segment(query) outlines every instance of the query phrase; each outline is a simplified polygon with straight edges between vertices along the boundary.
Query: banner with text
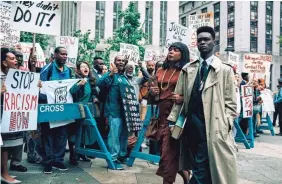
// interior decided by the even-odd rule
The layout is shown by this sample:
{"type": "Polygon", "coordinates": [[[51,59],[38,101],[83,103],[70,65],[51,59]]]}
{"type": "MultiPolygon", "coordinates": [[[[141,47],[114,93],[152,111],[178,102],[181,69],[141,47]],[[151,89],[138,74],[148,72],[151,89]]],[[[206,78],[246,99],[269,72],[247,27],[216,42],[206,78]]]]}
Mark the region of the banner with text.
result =
{"type": "Polygon", "coordinates": [[[268,75],[270,71],[270,66],[272,61],[272,57],[273,56],[269,55],[258,54],[249,53],[244,55],[243,64],[243,72],[249,73],[250,78],[253,79],[257,79],[261,78],[265,79],[266,75],[268,75]]]}
{"type": "Polygon", "coordinates": [[[66,66],[75,68],[76,66],[78,51],[78,47],[79,39],[75,37],[65,36],[59,36],[61,37],[56,37],[56,47],[57,47],[61,46],[66,48],[67,49],[68,57],[66,62],[66,66]]]}
{"type": "Polygon", "coordinates": [[[190,53],[190,61],[193,61],[198,59],[199,57],[199,53],[197,45],[197,35],[196,31],[199,27],[206,26],[214,27],[214,22],[213,13],[211,12],[207,13],[205,13],[193,15],[189,15],[189,23],[188,21],[189,29],[189,36],[187,40],[189,41],[188,46],[190,53]]]}
{"type": "MultiPolygon", "coordinates": [[[[20,42],[21,51],[23,54],[24,68],[27,69],[28,69],[28,61],[30,54],[31,49],[33,44],[31,43],[24,42],[20,42]]],[[[37,60],[36,67],[42,68],[42,67],[46,65],[45,59],[45,55],[42,48],[41,47],[39,43],[37,43],[35,44],[37,60]]]]}
{"type": "Polygon", "coordinates": [[[128,59],[128,62],[131,62],[138,63],[140,57],[139,52],[139,47],[135,45],[123,43],[120,43],[120,54],[124,57],[126,58],[124,59],[128,59]]]}
{"type": "Polygon", "coordinates": [[[23,31],[35,33],[47,34],[52,35],[60,35],[61,19],[61,6],[59,1],[14,1],[12,5],[12,13],[13,27],[18,30],[23,31]]]}
{"type": "Polygon", "coordinates": [[[164,53],[162,54],[167,55],[168,51],[169,48],[172,43],[179,42],[183,43],[188,46],[189,42],[189,28],[183,26],[175,22],[169,22],[169,24],[167,26],[167,32],[165,46],[164,53]]]}
{"type": "Polygon", "coordinates": [[[13,29],[12,21],[11,19],[12,9],[12,5],[1,1],[0,4],[0,34],[0,39],[1,47],[13,47],[20,42],[20,31],[13,29]]]}
{"type": "Polygon", "coordinates": [[[253,87],[248,85],[243,85],[241,86],[242,98],[243,114],[243,118],[252,117],[253,115],[253,87]]]}
{"type": "Polygon", "coordinates": [[[40,74],[12,69],[9,69],[5,83],[6,83],[7,91],[4,95],[3,102],[3,110],[1,126],[1,132],[3,133],[25,131],[32,130],[36,130],[37,128],[38,101],[39,95],[39,89],[37,86],[40,78],[40,74]]]}

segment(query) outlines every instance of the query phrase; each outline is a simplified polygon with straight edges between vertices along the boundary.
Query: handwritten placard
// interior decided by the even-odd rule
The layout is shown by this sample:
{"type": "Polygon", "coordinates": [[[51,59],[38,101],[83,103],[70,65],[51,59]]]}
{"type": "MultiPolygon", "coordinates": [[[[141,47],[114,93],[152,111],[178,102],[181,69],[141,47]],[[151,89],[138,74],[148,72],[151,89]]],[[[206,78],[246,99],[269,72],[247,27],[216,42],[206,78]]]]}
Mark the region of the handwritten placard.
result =
{"type": "Polygon", "coordinates": [[[248,85],[243,85],[241,86],[242,98],[243,113],[243,117],[245,118],[254,116],[253,115],[253,87],[248,85]]]}
{"type": "Polygon", "coordinates": [[[159,49],[151,48],[146,48],[145,50],[144,59],[145,63],[147,61],[152,61],[156,62],[160,60],[161,57],[161,53],[159,49]]]}
{"type": "Polygon", "coordinates": [[[0,4],[0,39],[1,47],[13,47],[20,42],[20,31],[13,29],[11,18],[12,10],[12,5],[1,1],[0,4]]]}
{"type": "Polygon", "coordinates": [[[37,125],[38,103],[39,89],[37,86],[40,78],[40,74],[29,72],[12,69],[10,69],[7,75],[6,82],[7,91],[4,95],[3,102],[3,112],[1,126],[1,132],[3,133],[24,131],[33,130],[37,130],[37,125]]]}
{"type": "Polygon", "coordinates": [[[128,62],[131,62],[138,63],[140,57],[139,54],[139,47],[135,45],[123,43],[120,43],[120,54],[126,58],[124,59],[128,59],[128,62]]]}
{"type": "MultiPolygon", "coordinates": [[[[31,49],[33,46],[33,44],[31,43],[24,42],[20,42],[21,53],[23,54],[24,68],[24,69],[28,69],[28,61],[30,54],[31,49]]],[[[45,59],[45,55],[42,48],[41,47],[39,43],[37,43],[35,44],[37,60],[36,67],[37,67],[41,68],[46,65],[45,59]]]]}
{"type": "Polygon", "coordinates": [[[190,53],[190,61],[193,61],[198,59],[199,57],[199,52],[197,46],[197,35],[196,31],[199,27],[206,26],[214,27],[214,24],[213,13],[211,12],[207,13],[205,13],[193,15],[189,15],[189,23],[188,21],[189,29],[189,36],[187,40],[189,41],[188,46],[190,53]]]}
{"type": "Polygon", "coordinates": [[[250,77],[250,78],[255,79],[262,78],[264,79],[266,75],[270,72],[270,66],[272,61],[272,57],[271,55],[255,54],[249,53],[244,55],[243,64],[243,72],[249,73],[250,77]]]}
{"type": "Polygon", "coordinates": [[[189,30],[188,28],[181,25],[175,22],[169,22],[167,29],[167,32],[165,46],[164,54],[167,55],[168,51],[168,49],[172,43],[179,42],[186,44],[188,47],[189,39],[189,30]]]}
{"type": "Polygon", "coordinates": [[[67,49],[68,57],[66,62],[66,66],[75,68],[76,66],[77,57],[78,53],[78,47],[79,39],[75,37],[65,36],[59,36],[61,37],[56,37],[56,47],[57,47],[61,46],[66,48],[67,49]]]}
{"type": "Polygon", "coordinates": [[[60,35],[61,19],[61,6],[59,1],[14,1],[13,3],[12,14],[13,25],[15,29],[22,31],[37,33],[55,35],[60,35]]]}

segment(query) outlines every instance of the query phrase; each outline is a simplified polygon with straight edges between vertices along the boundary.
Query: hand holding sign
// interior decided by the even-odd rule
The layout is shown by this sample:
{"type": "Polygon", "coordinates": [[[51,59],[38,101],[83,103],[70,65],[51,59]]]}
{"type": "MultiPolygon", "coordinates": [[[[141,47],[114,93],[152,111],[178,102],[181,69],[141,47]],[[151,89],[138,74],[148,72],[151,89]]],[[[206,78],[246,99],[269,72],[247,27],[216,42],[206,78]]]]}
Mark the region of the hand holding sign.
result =
{"type": "Polygon", "coordinates": [[[84,86],[87,81],[83,79],[76,85],[80,86],[84,86]]]}
{"type": "Polygon", "coordinates": [[[1,94],[5,93],[7,90],[5,83],[5,81],[2,81],[1,90],[1,94]]]}

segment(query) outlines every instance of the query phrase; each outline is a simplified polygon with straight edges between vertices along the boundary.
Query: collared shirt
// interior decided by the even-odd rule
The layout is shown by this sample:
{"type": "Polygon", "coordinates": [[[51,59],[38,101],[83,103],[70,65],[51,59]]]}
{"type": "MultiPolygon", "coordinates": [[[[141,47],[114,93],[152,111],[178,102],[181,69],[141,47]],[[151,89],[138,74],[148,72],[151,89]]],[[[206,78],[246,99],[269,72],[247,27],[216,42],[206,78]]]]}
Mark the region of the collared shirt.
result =
{"type": "Polygon", "coordinates": [[[47,65],[43,67],[41,71],[40,78],[43,81],[60,80],[68,79],[72,78],[70,69],[66,66],[64,64],[63,71],[60,70],[56,62],[57,61],[53,61],[50,65],[47,65]],[[50,69],[52,70],[51,74],[49,77],[48,74],[50,69]],[[51,67],[53,68],[48,68],[51,67]]]}
{"type": "MultiPolygon", "coordinates": [[[[214,57],[214,55],[211,56],[205,60],[207,63],[207,69],[213,61],[214,57]]],[[[204,59],[200,57],[199,59],[200,63],[200,67],[201,69],[204,59]]]]}

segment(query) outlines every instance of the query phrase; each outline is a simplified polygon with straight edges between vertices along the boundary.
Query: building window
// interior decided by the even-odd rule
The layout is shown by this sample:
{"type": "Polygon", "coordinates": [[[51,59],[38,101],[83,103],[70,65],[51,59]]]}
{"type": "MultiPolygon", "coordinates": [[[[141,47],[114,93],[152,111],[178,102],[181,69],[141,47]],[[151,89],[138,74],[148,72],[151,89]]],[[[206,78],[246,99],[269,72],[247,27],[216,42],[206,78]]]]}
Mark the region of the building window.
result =
{"type": "Polygon", "coordinates": [[[145,26],[145,33],[147,34],[147,38],[146,43],[148,44],[152,44],[152,33],[153,27],[152,29],[153,21],[153,1],[146,1],[146,9],[145,26]]]}
{"type": "Polygon", "coordinates": [[[191,4],[192,8],[196,7],[195,6],[195,2],[193,0],[191,4]]]}
{"type": "MultiPolygon", "coordinates": [[[[219,47],[220,43],[220,2],[219,2],[215,4],[214,5],[214,23],[215,37],[215,41],[216,45],[218,45],[219,47]]],[[[219,50],[218,51],[219,53],[219,50]]]]}
{"type": "Polygon", "coordinates": [[[250,4],[250,52],[257,52],[258,42],[257,44],[258,36],[258,26],[257,21],[258,23],[258,2],[256,1],[251,1],[250,4]]]}
{"type": "Polygon", "coordinates": [[[200,11],[203,13],[207,13],[207,8],[204,8],[200,11]]]}
{"type": "Polygon", "coordinates": [[[186,28],[186,17],[187,16],[181,18],[181,25],[185,26],[186,28]]]}
{"type": "Polygon", "coordinates": [[[266,45],[265,50],[266,54],[272,54],[272,33],[273,17],[273,1],[266,1],[266,45]]]}
{"type": "Polygon", "coordinates": [[[227,44],[228,46],[232,46],[234,49],[234,33],[235,27],[234,29],[235,25],[235,17],[234,13],[235,5],[234,1],[228,1],[227,3],[228,9],[227,24],[228,22],[227,27],[227,35],[228,33],[227,40],[227,44]]]}
{"type": "Polygon", "coordinates": [[[115,32],[121,25],[121,19],[120,15],[119,15],[122,10],[122,1],[114,1],[113,14],[113,34],[115,37],[115,32]]]}
{"type": "Polygon", "coordinates": [[[189,15],[196,15],[196,12],[192,13],[189,15]]]}
{"type": "Polygon", "coordinates": [[[167,28],[167,1],[160,1],[160,10],[161,8],[160,15],[160,41],[159,45],[161,46],[165,45],[166,38],[167,28]]]}
{"type": "Polygon", "coordinates": [[[104,39],[105,25],[105,1],[96,1],[96,19],[95,32],[95,36],[101,39],[104,39]]]}

